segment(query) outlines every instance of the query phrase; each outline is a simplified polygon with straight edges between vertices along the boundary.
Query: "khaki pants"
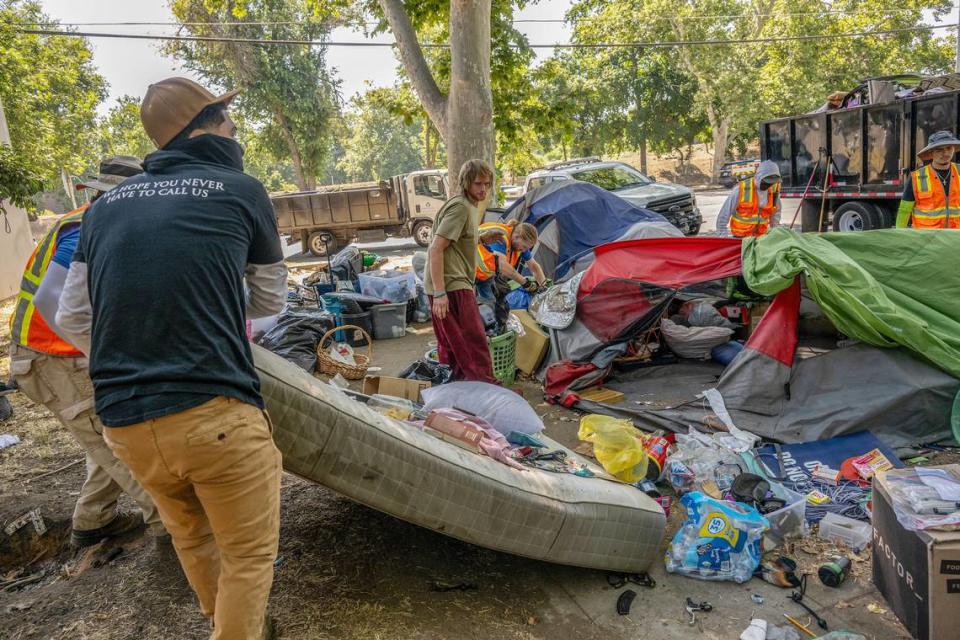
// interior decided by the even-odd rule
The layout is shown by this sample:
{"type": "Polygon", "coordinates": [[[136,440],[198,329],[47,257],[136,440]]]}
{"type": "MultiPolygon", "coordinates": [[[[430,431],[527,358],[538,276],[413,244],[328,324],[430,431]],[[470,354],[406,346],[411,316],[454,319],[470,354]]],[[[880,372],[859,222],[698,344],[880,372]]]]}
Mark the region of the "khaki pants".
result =
{"type": "Polygon", "coordinates": [[[260,640],[279,539],[279,492],[282,469],[281,456],[272,439],[272,429],[266,414],[257,408],[234,399],[218,397],[197,407],[146,422],[106,430],[105,440],[155,500],[189,582],[197,594],[202,612],[214,621],[213,640],[260,640]]]}
{"type": "Polygon", "coordinates": [[[22,392],[34,402],[45,406],[72,434],[85,452],[87,476],[81,489],[73,515],[73,528],[79,530],[97,529],[109,523],[116,516],[118,496],[124,491],[140,506],[144,520],[154,533],[160,533],[160,518],[153,501],[132,476],[129,469],[113,454],[103,439],[103,426],[93,410],[93,387],[88,372],[87,358],[56,357],[12,344],[11,349],[11,370],[22,392]]]}

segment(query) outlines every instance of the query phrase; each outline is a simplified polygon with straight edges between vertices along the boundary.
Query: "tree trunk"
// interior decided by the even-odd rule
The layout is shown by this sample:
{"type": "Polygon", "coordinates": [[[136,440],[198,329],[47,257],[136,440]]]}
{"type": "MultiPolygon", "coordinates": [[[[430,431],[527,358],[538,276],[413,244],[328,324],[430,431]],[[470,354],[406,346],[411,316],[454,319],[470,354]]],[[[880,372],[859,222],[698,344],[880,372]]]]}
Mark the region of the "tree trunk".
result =
{"type": "Polygon", "coordinates": [[[425,119],[424,124],[424,141],[425,145],[424,150],[424,158],[425,168],[429,169],[433,169],[433,158],[431,152],[431,137],[430,133],[431,126],[429,121],[425,119]]]}
{"type": "Polygon", "coordinates": [[[713,137],[714,154],[713,158],[711,182],[718,183],[721,169],[725,161],[725,156],[728,144],[730,119],[729,117],[723,116],[724,117],[715,118],[716,122],[711,122],[713,137]]]}
{"type": "Polygon", "coordinates": [[[289,150],[294,170],[295,178],[299,190],[303,191],[312,190],[315,186],[315,180],[313,176],[308,177],[305,173],[299,148],[292,134],[289,130],[282,109],[276,109],[275,114],[276,121],[289,150]]]}
{"type": "Polygon", "coordinates": [[[645,134],[641,134],[639,142],[640,152],[640,165],[641,163],[640,172],[647,176],[647,142],[645,134]]]}
{"type": "Polygon", "coordinates": [[[494,136],[490,62],[491,56],[491,0],[451,0],[449,33],[450,31],[451,68],[450,91],[447,102],[447,135],[443,137],[446,144],[448,167],[451,181],[455,180],[463,163],[477,157],[493,164],[495,147],[494,136]]]}
{"type": "Polygon", "coordinates": [[[71,204],[71,210],[78,207],[76,196],[76,192],[69,174],[65,168],[61,167],[60,171],[63,188],[71,204]]]}

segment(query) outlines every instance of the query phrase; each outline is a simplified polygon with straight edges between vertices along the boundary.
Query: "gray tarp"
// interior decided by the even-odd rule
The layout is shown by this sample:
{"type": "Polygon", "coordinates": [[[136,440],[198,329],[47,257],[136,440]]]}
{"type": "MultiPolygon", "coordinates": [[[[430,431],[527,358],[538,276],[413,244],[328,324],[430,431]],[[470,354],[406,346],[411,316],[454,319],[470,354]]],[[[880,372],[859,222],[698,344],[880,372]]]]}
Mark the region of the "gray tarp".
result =
{"type": "Polygon", "coordinates": [[[713,387],[719,388],[735,426],[767,439],[789,443],[812,441],[865,430],[869,430],[886,444],[895,448],[951,438],[950,415],[953,400],[960,388],[959,381],[899,349],[881,349],[861,344],[798,360],[791,370],[769,357],[737,358],[717,383],[713,383],[717,365],[691,365],[700,368],[699,375],[688,369],[670,376],[671,365],[620,376],[606,386],[625,392],[628,397],[626,402],[615,405],[581,402],[578,407],[589,411],[631,418],[642,428],[665,428],[683,432],[689,424],[702,428],[702,418],[714,412],[701,400],[672,409],[647,409],[635,403],[653,399],[669,399],[676,403],[693,400],[697,391],[713,387]],[[771,380],[784,381],[778,385],[770,384],[771,380]]]}

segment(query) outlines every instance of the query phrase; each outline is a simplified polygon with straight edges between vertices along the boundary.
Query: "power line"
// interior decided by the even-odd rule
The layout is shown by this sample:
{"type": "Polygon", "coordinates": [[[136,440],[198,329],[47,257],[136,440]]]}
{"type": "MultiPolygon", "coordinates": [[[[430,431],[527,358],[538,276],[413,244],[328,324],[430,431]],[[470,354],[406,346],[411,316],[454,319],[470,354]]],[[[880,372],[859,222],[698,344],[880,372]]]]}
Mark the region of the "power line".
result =
{"type": "MultiPolygon", "coordinates": [[[[820,11],[725,14],[709,14],[682,16],[667,14],[651,17],[674,20],[694,20],[731,19],[765,17],[787,17],[845,15],[867,15],[916,12],[916,8],[898,6],[882,9],[832,9],[820,11]]],[[[167,22],[144,22],[128,21],[106,22],[58,22],[57,26],[79,27],[84,26],[167,26],[171,27],[192,26],[210,26],[233,27],[258,26],[288,26],[303,25],[305,21],[245,21],[167,22]]],[[[564,18],[543,19],[521,18],[511,20],[512,23],[542,23],[571,24],[582,21],[601,20],[601,16],[583,16],[572,20],[564,18]]],[[[42,26],[47,23],[33,22],[18,22],[9,24],[22,27],[31,26],[42,26]]],[[[366,21],[360,24],[375,26],[382,23],[375,21],[366,21]]],[[[959,7],[951,5],[947,10],[955,10],[959,7]]]]}
{"type": "MultiPolygon", "coordinates": [[[[955,29],[956,25],[928,25],[906,28],[832,34],[820,34],[764,37],[733,40],[729,39],[718,39],[613,43],[573,43],[527,44],[530,49],[594,49],[617,48],[665,48],[681,46],[709,46],[732,45],[855,38],[925,32],[943,29],[955,29]]],[[[295,45],[337,47],[393,47],[395,43],[360,41],[342,41],[242,38],[132,34],[25,29],[15,28],[16,32],[24,34],[75,37],[132,39],[198,42],[242,43],[264,45],[295,45]]],[[[421,43],[422,48],[449,48],[447,44],[421,43]]]]}

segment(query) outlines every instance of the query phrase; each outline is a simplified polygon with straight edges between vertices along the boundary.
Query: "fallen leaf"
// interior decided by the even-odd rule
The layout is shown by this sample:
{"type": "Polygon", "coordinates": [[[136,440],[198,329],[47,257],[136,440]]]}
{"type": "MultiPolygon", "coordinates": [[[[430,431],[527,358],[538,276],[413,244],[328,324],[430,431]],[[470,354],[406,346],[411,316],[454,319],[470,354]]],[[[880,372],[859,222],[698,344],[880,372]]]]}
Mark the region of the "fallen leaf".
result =
{"type": "Polygon", "coordinates": [[[848,602],[844,601],[839,601],[835,606],[835,608],[841,609],[852,608],[854,605],[848,602]]]}
{"type": "Polygon", "coordinates": [[[884,614],[888,611],[876,603],[869,603],[866,608],[870,612],[876,614],[884,614]]]}

